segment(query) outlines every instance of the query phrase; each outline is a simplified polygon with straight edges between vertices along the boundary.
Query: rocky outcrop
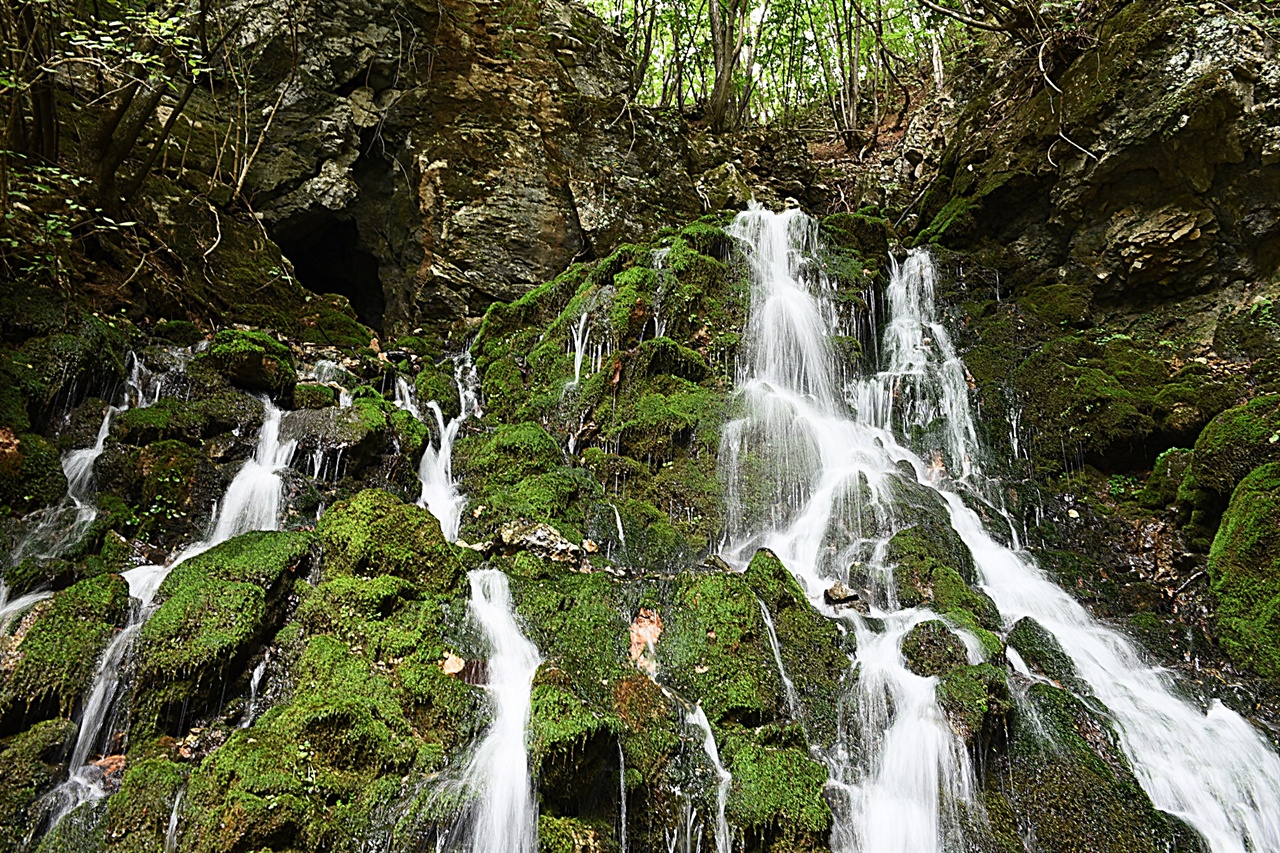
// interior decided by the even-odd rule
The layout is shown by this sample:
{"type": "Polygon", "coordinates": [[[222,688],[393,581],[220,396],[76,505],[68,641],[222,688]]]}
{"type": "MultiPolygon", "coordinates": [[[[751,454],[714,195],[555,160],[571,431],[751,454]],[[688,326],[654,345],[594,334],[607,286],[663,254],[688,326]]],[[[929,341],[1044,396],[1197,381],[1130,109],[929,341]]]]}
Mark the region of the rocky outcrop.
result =
{"type": "Polygon", "coordinates": [[[583,8],[558,0],[540,5],[446,2],[430,5],[313,0],[300,8],[280,4],[269,8],[252,30],[250,47],[273,72],[258,79],[256,96],[265,115],[272,115],[271,144],[256,160],[248,178],[256,208],[308,287],[349,295],[364,323],[402,333],[417,326],[479,316],[494,301],[511,301],[576,262],[606,255],[617,245],[713,209],[742,206],[751,197],[804,196],[810,178],[804,147],[772,138],[746,155],[716,140],[695,138],[679,116],[642,107],[630,100],[633,70],[616,35],[583,8]],[[756,173],[776,175],[771,186],[756,173]],[[291,15],[306,23],[291,29],[291,15]]]}

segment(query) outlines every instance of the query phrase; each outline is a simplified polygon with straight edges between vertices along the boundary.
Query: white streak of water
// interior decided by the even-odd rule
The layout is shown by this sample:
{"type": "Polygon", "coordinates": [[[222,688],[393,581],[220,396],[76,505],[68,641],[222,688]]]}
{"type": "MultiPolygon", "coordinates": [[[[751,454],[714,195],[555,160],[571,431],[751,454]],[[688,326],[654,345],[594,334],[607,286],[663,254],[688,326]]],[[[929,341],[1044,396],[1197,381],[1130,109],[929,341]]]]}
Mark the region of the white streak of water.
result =
{"type": "Polygon", "coordinates": [[[700,704],[686,715],[686,720],[700,731],[702,738],[701,745],[716,774],[716,820],[714,834],[717,853],[731,853],[731,835],[726,816],[726,808],[728,795],[732,781],[732,776],[722,763],[710,724],[700,704]]]}
{"type": "Polygon", "coordinates": [[[537,811],[533,796],[526,740],[533,678],[541,661],[537,648],[523,635],[515,618],[507,577],[498,570],[477,570],[470,573],[470,613],[489,645],[487,694],[493,710],[493,721],[472,754],[463,776],[464,787],[471,798],[445,848],[467,853],[534,853],[537,848],[537,811]]]}
{"type": "Polygon", "coordinates": [[[418,473],[421,489],[418,504],[428,509],[440,523],[446,541],[456,541],[461,524],[461,515],[467,499],[459,490],[452,474],[452,448],[460,428],[465,420],[482,415],[478,390],[479,381],[468,352],[456,358],[455,371],[455,384],[458,390],[460,405],[459,414],[446,423],[440,405],[434,400],[427,404],[435,419],[438,444],[428,442],[419,465],[418,473]]]}

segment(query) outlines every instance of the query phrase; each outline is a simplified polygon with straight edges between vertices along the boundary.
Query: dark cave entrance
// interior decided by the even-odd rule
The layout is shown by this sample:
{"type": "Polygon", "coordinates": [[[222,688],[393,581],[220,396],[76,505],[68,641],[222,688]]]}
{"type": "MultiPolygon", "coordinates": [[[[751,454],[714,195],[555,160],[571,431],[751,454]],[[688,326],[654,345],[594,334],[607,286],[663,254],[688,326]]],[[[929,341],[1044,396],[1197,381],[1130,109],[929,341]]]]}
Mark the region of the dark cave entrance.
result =
{"type": "Polygon", "coordinates": [[[360,322],[382,334],[385,303],[376,257],[361,245],[355,221],[327,217],[315,221],[282,229],[275,237],[284,255],[293,263],[299,284],[318,294],[336,293],[348,297],[360,322]]]}

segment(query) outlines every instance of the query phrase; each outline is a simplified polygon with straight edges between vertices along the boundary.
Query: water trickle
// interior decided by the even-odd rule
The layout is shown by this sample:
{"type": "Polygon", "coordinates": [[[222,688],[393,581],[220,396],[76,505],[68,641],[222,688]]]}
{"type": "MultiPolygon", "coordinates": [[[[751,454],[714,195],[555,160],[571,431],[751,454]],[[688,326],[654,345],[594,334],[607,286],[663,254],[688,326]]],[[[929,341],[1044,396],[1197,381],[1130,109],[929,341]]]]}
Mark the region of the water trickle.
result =
{"type": "Polygon", "coordinates": [[[463,853],[533,853],[537,848],[537,814],[533,794],[526,740],[533,678],[541,661],[536,647],[524,636],[517,624],[506,575],[496,570],[478,570],[470,573],[470,615],[482,632],[490,649],[487,665],[487,690],[493,713],[492,723],[476,746],[461,780],[469,801],[453,830],[444,841],[443,849],[463,853]]]}
{"type": "Polygon", "coordinates": [[[568,387],[575,388],[580,384],[584,356],[586,352],[590,337],[589,322],[589,312],[584,311],[577,324],[572,331],[572,343],[574,350],[574,378],[568,387]]]}
{"type": "Polygon", "coordinates": [[[167,826],[163,849],[164,853],[177,853],[177,840],[179,825],[180,809],[184,792],[180,790],[176,795],[167,826]]]}
{"type": "Polygon", "coordinates": [[[6,631],[13,620],[29,610],[35,605],[52,596],[52,591],[42,591],[26,594],[10,601],[10,589],[0,580],[0,635],[6,631]]]}
{"type": "Polygon", "coordinates": [[[714,830],[715,848],[716,853],[731,853],[731,835],[726,816],[727,799],[733,777],[722,764],[712,730],[700,703],[686,715],[686,721],[698,729],[702,736],[702,747],[716,774],[716,821],[714,830]]]}
{"type": "Polygon", "coordinates": [[[797,691],[785,668],[781,654],[781,650],[771,613],[763,601],[758,600],[761,613],[766,628],[771,650],[784,688],[784,693],[791,718],[798,722],[801,718],[801,707],[797,691]]]}
{"type": "MultiPolygon", "coordinates": [[[[904,666],[899,645],[908,630],[934,615],[923,609],[898,610],[890,567],[883,564],[884,543],[894,531],[894,496],[904,489],[930,488],[945,502],[953,528],[973,554],[982,583],[1008,625],[1025,614],[1035,617],[1054,635],[1113,719],[1136,775],[1156,806],[1177,815],[1201,832],[1215,851],[1280,850],[1280,761],[1256,729],[1216,702],[1204,713],[1178,697],[1169,674],[1145,664],[1130,641],[1096,622],[1073,598],[1047,579],[1023,554],[994,540],[954,488],[980,490],[979,452],[965,372],[933,305],[934,270],[928,254],[917,249],[892,269],[879,371],[838,388],[826,339],[832,331],[829,283],[816,263],[816,225],[797,210],[776,215],[756,209],[740,215],[730,230],[742,243],[752,273],[752,312],[737,384],[748,415],[725,426],[721,461],[727,484],[731,561],[742,565],[759,545],[773,549],[821,612],[848,621],[857,636],[857,678],[850,699],[861,736],[855,741],[839,740],[821,752],[830,772],[833,851],[961,849],[958,807],[972,804],[974,783],[966,752],[949,729],[934,699],[935,679],[918,677],[904,666]],[[824,605],[820,592],[833,580],[848,580],[851,565],[860,565],[876,587],[877,623],[824,605]],[[747,502],[746,478],[765,476],[778,486],[764,501],[747,502]],[[901,443],[897,434],[916,434],[914,450],[901,443]]],[[[977,645],[965,635],[972,660],[977,645]]]]}
{"type": "Polygon", "coordinates": [[[243,721],[239,724],[241,728],[248,728],[257,716],[258,711],[257,707],[260,688],[270,660],[269,652],[255,667],[252,672],[249,686],[250,690],[243,721]]]}
{"type": "Polygon", "coordinates": [[[254,456],[245,462],[229,485],[208,537],[186,548],[167,564],[136,567],[123,573],[132,599],[136,600],[127,625],[111,641],[98,666],[84,701],[76,743],[71,753],[69,778],[49,794],[50,829],[81,804],[105,796],[102,770],[88,761],[110,744],[111,713],[122,682],[131,646],[152,612],[154,597],[164,579],[176,565],[244,532],[277,529],[282,482],[279,471],[289,465],[295,443],[279,441],[282,412],[268,401],[264,401],[265,413],[254,456]]]}
{"type": "Polygon", "coordinates": [[[435,419],[438,443],[426,445],[418,470],[421,491],[418,504],[428,509],[440,523],[442,532],[447,541],[456,541],[461,524],[461,515],[467,499],[458,489],[452,474],[452,448],[460,428],[465,421],[482,414],[478,393],[479,379],[468,353],[464,353],[455,359],[455,384],[458,390],[460,405],[459,414],[446,423],[440,405],[434,400],[427,404],[435,419]]]}

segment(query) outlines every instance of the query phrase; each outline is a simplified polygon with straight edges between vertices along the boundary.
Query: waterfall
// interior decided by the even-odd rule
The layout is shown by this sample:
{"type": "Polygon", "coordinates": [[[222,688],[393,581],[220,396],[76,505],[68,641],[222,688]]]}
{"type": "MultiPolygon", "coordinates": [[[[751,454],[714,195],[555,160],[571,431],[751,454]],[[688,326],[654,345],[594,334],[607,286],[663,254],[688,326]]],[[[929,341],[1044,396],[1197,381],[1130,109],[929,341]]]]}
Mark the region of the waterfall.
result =
{"type": "Polygon", "coordinates": [[[488,569],[470,572],[470,614],[488,643],[487,688],[494,718],[473,753],[463,775],[463,787],[471,799],[447,841],[446,849],[474,853],[535,853],[537,846],[537,814],[533,793],[525,733],[529,718],[533,677],[542,661],[535,646],[523,635],[516,621],[507,578],[501,571],[488,569]]]}
{"type": "Polygon", "coordinates": [[[137,599],[127,624],[112,640],[99,663],[83,703],[77,739],[71,754],[69,778],[49,794],[51,820],[47,823],[50,829],[82,803],[105,796],[102,770],[89,762],[92,755],[107,746],[110,738],[110,715],[121,685],[132,644],[153,611],[154,596],[165,578],[180,563],[249,530],[277,530],[282,481],[278,470],[289,465],[295,443],[279,441],[282,412],[267,399],[254,457],[246,461],[228,486],[208,539],[190,545],[167,564],[137,567],[123,573],[132,599],[137,599]]]}
{"type": "Polygon", "coordinates": [[[183,791],[179,790],[175,797],[174,802],[167,825],[163,848],[163,853],[177,853],[177,842],[180,814],[180,809],[183,797],[183,791]]]}
{"type": "Polygon", "coordinates": [[[428,509],[438,519],[445,539],[451,542],[456,541],[461,524],[461,515],[466,503],[466,497],[460,493],[452,474],[452,448],[460,428],[465,420],[482,415],[478,391],[479,380],[468,353],[464,353],[455,359],[455,384],[458,390],[460,405],[459,414],[446,423],[440,405],[435,401],[430,401],[427,405],[434,415],[439,444],[435,445],[428,442],[419,465],[418,473],[421,489],[418,504],[428,509]]]}
{"type": "Polygon", "coordinates": [[[752,306],[738,382],[747,415],[725,426],[721,463],[727,480],[731,560],[740,564],[759,546],[770,547],[798,580],[817,610],[849,622],[857,636],[856,712],[860,747],[839,741],[822,754],[830,772],[833,851],[958,849],[962,844],[955,806],[972,801],[974,783],[965,750],[950,731],[934,698],[935,679],[918,677],[904,666],[899,644],[908,630],[934,615],[923,609],[899,610],[889,567],[883,564],[884,544],[894,530],[894,493],[899,488],[932,488],[945,503],[952,526],[973,554],[983,587],[996,604],[1006,625],[1030,614],[1057,638],[1083,679],[1110,712],[1136,776],[1156,806],[1182,818],[1204,835],[1215,851],[1280,850],[1280,760],[1248,722],[1215,702],[1206,714],[1179,697],[1169,675],[1144,663],[1130,640],[1096,622],[1073,598],[1046,578],[1024,555],[993,540],[954,488],[977,488],[980,456],[964,371],[933,305],[934,270],[928,254],[918,249],[892,270],[881,350],[882,370],[838,388],[827,340],[834,327],[829,282],[816,263],[816,223],[796,210],[776,215],[754,208],[738,217],[731,229],[751,262],[752,306]],[[846,580],[850,564],[861,560],[882,587],[876,590],[878,624],[848,611],[836,611],[822,603],[821,591],[834,580],[846,580]],[[743,504],[745,478],[767,474],[778,486],[764,506],[743,504]],[[894,430],[925,435],[914,451],[900,443],[894,430]]]}
{"type": "Polygon", "coordinates": [[[4,633],[14,618],[27,611],[36,604],[50,597],[53,593],[49,591],[41,591],[24,595],[10,601],[8,587],[0,581],[0,634],[4,633]]]}
{"type": "Polygon", "coordinates": [[[714,831],[715,853],[731,853],[731,837],[726,815],[727,798],[732,780],[732,776],[722,763],[710,724],[700,704],[687,714],[686,721],[698,729],[702,736],[702,747],[717,776],[716,793],[716,821],[714,831]]]}
{"type": "Polygon", "coordinates": [[[58,557],[79,542],[97,518],[98,510],[94,500],[94,465],[103,452],[112,422],[133,404],[142,409],[155,403],[163,383],[163,374],[158,377],[145,367],[135,354],[131,352],[126,355],[127,371],[124,398],[119,405],[107,405],[93,445],[89,447],[67,451],[61,459],[61,466],[67,482],[67,494],[58,504],[45,511],[40,521],[16,546],[11,556],[11,564],[16,566],[28,557],[43,560],[58,557]]]}
{"type": "MultiPolygon", "coordinates": [[[[831,284],[818,265],[816,223],[796,209],[776,215],[755,208],[739,216],[729,232],[742,243],[750,265],[752,304],[737,384],[748,414],[725,427],[722,457],[727,483],[732,562],[743,563],[757,547],[770,547],[794,575],[816,608],[834,617],[838,614],[822,602],[822,591],[835,580],[847,580],[848,565],[882,552],[893,511],[893,484],[902,474],[896,463],[915,457],[897,444],[887,427],[894,416],[889,402],[895,396],[911,401],[906,416],[924,418],[930,404],[924,392],[926,366],[918,353],[897,353],[895,347],[925,347],[924,336],[893,320],[885,337],[891,365],[916,375],[882,378],[890,388],[874,396],[869,382],[854,389],[855,413],[849,413],[828,341],[836,323],[831,284]],[[743,506],[746,479],[763,478],[777,486],[766,507],[743,506]]],[[[840,612],[857,636],[856,685],[858,747],[841,740],[819,754],[828,766],[834,823],[831,840],[832,851],[939,850],[954,843],[960,831],[954,807],[972,800],[974,785],[966,751],[948,725],[935,699],[936,679],[917,676],[906,667],[898,647],[912,627],[932,615],[920,610],[898,611],[890,573],[881,570],[886,611],[879,629],[856,613],[840,612]]],[[[899,287],[889,298],[891,309],[932,303],[922,288],[899,287]]]]}
{"type": "Polygon", "coordinates": [[[250,681],[250,692],[243,718],[239,728],[248,728],[254,720],[257,714],[257,706],[260,687],[270,661],[270,656],[268,652],[263,658],[253,669],[250,681]]]}

